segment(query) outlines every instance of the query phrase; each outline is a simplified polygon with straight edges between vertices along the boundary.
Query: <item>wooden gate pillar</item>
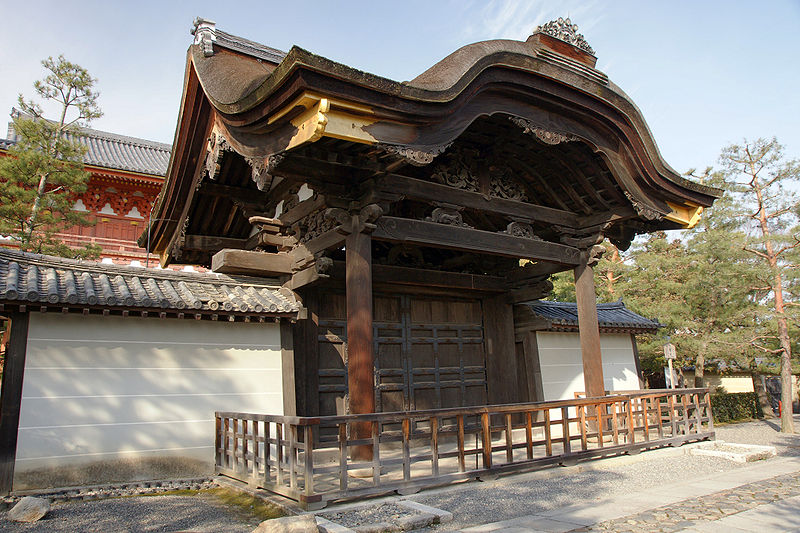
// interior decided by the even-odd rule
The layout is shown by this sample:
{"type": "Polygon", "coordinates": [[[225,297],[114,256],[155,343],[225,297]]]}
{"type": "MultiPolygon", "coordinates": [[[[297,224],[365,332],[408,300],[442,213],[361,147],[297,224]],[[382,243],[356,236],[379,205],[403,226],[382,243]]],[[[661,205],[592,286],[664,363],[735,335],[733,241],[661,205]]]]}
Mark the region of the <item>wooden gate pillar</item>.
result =
{"type": "MultiPolygon", "coordinates": [[[[376,204],[364,207],[361,212],[352,216],[350,231],[346,238],[346,297],[347,319],[347,361],[349,413],[354,414],[374,413],[375,408],[374,372],[373,313],[371,241],[370,233],[375,226],[371,223],[383,212],[376,204]]],[[[355,446],[351,452],[354,459],[372,459],[372,446],[355,446]]],[[[353,426],[354,438],[365,439],[371,437],[371,424],[366,423],[353,426]]]]}
{"type": "Polygon", "coordinates": [[[25,365],[28,335],[29,313],[12,312],[7,315],[11,320],[9,341],[7,348],[0,392],[0,495],[8,495],[12,489],[15,464],[21,402],[23,378],[25,365]]]}
{"type": "Polygon", "coordinates": [[[584,375],[585,391],[588,397],[605,395],[599,328],[597,313],[595,289],[593,274],[593,267],[599,259],[601,247],[593,247],[587,250],[583,250],[581,254],[581,263],[574,269],[579,333],[584,375]]]}

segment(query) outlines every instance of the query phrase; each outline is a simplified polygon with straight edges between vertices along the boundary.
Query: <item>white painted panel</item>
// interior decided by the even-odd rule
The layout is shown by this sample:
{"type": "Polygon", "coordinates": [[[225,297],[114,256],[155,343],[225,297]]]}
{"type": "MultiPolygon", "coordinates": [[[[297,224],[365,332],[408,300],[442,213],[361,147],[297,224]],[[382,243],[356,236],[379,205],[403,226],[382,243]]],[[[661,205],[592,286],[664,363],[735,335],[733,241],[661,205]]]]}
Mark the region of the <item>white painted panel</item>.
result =
{"type": "MultiPolygon", "coordinates": [[[[575,333],[547,332],[537,332],[537,342],[542,375],[544,400],[573,399],[575,392],[585,390],[579,335],[575,333]]],[[[634,358],[631,337],[627,334],[601,334],[601,348],[603,363],[604,383],[607,390],[624,390],[639,389],[639,385],[634,358]]]]}
{"type": "Polygon", "coordinates": [[[17,472],[53,464],[64,465],[134,456],[170,456],[200,458],[209,462],[213,461],[214,410],[229,410],[282,414],[283,406],[282,395],[280,330],[278,324],[214,322],[190,320],[88,316],[31,313],[18,446],[17,472]]]}

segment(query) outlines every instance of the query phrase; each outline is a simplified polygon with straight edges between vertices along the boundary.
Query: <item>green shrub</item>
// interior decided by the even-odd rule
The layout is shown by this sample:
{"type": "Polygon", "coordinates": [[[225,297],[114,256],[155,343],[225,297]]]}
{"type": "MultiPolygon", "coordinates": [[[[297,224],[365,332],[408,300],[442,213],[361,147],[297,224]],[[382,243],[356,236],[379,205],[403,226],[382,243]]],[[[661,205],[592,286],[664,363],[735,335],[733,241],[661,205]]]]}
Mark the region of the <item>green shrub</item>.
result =
{"type": "Polygon", "coordinates": [[[711,395],[711,403],[714,420],[717,423],[730,422],[755,418],[763,418],[763,413],[756,393],[716,393],[711,395]]]}

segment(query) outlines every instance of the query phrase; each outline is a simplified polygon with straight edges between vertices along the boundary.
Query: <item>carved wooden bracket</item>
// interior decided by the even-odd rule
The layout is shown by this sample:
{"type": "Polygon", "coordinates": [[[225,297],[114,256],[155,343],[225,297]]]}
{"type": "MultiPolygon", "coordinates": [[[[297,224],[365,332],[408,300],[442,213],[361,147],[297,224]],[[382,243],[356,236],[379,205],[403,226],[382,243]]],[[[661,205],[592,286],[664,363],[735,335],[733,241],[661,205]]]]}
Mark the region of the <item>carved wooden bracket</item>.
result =
{"type": "Polygon", "coordinates": [[[270,155],[266,158],[253,158],[247,157],[245,159],[250,166],[252,170],[251,178],[256,184],[259,190],[264,191],[269,191],[271,187],[274,178],[272,172],[284,158],[283,154],[270,155]]]}
{"type": "Polygon", "coordinates": [[[523,129],[523,133],[533,135],[542,143],[550,145],[557,145],[566,142],[577,141],[581,140],[577,136],[565,133],[561,133],[549,130],[539,126],[529,120],[518,117],[509,117],[512,122],[523,129]]]}
{"type": "Polygon", "coordinates": [[[415,166],[424,166],[431,163],[435,158],[446,150],[452,143],[431,147],[426,147],[422,149],[413,148],[408,146],[398,145],[380,144],[378,147],[389,153],[403,157],[409,163],[415,166]]]}
{"type": "Polygon", "coordinates": [[[463,219],[459,209],[448,207],[436,207],[429,218],[427,216],[425,220],[437,223],[457,226],[466,227],[471,227],[463,221],[463,219]]]}
{"type": "Polygon", "coordinates": [[[205,171],[210,180],[215,180],[219,173],[221,161],[225,152],[234,150],[221,133],[221,132],[217,131],[212,133],[208,141],[208,147],[205,162],[205,171]]]}

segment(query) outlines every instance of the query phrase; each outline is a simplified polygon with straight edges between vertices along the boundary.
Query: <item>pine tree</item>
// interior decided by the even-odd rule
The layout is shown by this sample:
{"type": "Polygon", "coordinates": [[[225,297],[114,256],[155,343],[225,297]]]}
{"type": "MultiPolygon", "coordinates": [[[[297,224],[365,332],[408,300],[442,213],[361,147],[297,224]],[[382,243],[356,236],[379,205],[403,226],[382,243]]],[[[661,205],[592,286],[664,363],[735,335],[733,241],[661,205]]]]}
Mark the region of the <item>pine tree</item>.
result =
{"type": "Polygon", "coordinates": [[[762,139],[726,147],[721,154],[722,176],[737,205],[736,213],[746,237],[742,249],[756,259],[758,283],[751,287],[755,291],[760,291],[764,294],[758,301],[761,312],[757,321],[768,328],[762,328],[751,338],[751,346],[767,355],[780,356],[783,413],[781,419],[781,432],[793,433],[791,381],[792,349],[789,330],[793,312],[799,304],[795,290],[798,282],[796,257],[800,246],[800,200],[794,191],[800,182],[800,160],[786,160],[781,145],[774,138],[770,140],[762,139]]]}
{"type": "Polygon", "coordinates": [[[23,251],[73,257],[99,256],[99,247],[91,245],[79,250],[71,249],[56,238],[56,233],[77,225],[91,225],[84,213],[72,209],[78,195],[86,190],[89,174],[83,169],[82,159],[87,149],[68,135],[102,114],[97,103],[98,95],[93,88],[95,81],[85,69],[59,56],[56,60],[51,57],[41,62],[49,73],[45,78],[34,83],[34,89],[43,103],[58,106],[59,120],[45,120],[42,105],[19,96],[19,105],[22,111],[13,117],[13,125],[17,138],[16,144],[9,149],[9,157],[0,158],[0,234],[9,235],[23,251]]]}

